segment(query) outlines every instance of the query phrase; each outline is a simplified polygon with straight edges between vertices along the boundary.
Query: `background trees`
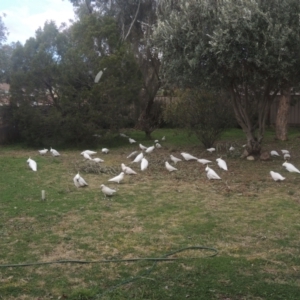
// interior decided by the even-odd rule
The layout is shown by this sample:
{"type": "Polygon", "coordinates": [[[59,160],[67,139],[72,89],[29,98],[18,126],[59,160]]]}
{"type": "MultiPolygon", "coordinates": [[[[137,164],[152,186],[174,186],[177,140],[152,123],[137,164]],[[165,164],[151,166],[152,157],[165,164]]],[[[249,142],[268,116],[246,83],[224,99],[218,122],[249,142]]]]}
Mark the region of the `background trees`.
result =
{"type": "Polygon", "coordinates": [[[7,28],[6,28],[2,18],[2,16],[0,16],[0,44],[1,46],[4,41],[5,43],[7,32],[7,28]]]}
{"type": "Polygon", "coordinates": [[[144,131],[149,138],[152,131],[156,129],[160,123],[160,113],[157,107],[154,103],[154,99],[161,85],[159,74],[160,64],[160,60],[157,53],[154,49],[151,40],[153,26],[156,22],[157,14],[156,15],[157,1],[155,0],[98,0],[94,1],[86,0],[82,1],[78,0],[70,0],[77,8],[78,16],[81,17],[84,15],[91,17],[98,18],[104,15],[114,17],[118,26],[118,32],[120,43],[126,43],[130,45],[142,76],[142,86],[138,94],[139,98],[135,105],[135,118],[136,128],[144,131]]]}
{"type": "MultiPolygon", "coordinates": [[[[36,35],[24,44],[0,45],[1,79],[11,83],[13,120],[25,136],[33,136],[28,141],[33,142],[35,128],[43,128],[36,143],[63,142],[74,143],[93,142],[92,135],[108,129],[115,130],[128,125],[143,130],[149,138],[152,131],[160,125],[162,110],[155,98],[160,87],[189,91],[180,102],[189,108],[191,103],[203,111],[201,95],[215,91],[223,91],[231,95],[232,109],[239,124],[247,135],[247,153],[259,153],[270,106],[277,93],[282,95],[277,116],[277,138],[284,140],[287,135],[287,118],[291,91],[300,83],[300,43],[299,22],[300,4],[298,0],[273,0],[267,1],[255,0],[207,1],[161,0],[70,0],[77,9],[77,20],[68,28],[49,22],[37,30],[36,35]],[[99,82],[95,83],[94,78],[101,69],[103,74],[99,82]]],[[[0,18],[0,43],[5,40],[6,28],[0,18]]],[[[219,104],[206,98],[210,106],[219,104]]],[[[220,118],[218,110],[214,108],[216,120],[220,118]]],[[[181,111],[177,111],[179,121],[181,111]]]]}
{"type": "Polygon", "coordinates": [[[288,83],[299,82],[299,48],[300,42],[298,14],[300,10],[300,3],[294,0],[278,1],[253,1],[247,0],[225,1],[179,1],[164,0],[160,2],[158,23],[155,32],[155,42],[162,53],[163,61],[163,73],[168,81],[176,85],[192,88],[199,86],[222,88],[230,92],[236,119],[246,134],[248,153],[256,153],[260,152],[268,112],[275,95],[288,83]]]}
{"type": "Polygon", "coordinates": [[[11,49],[8,45],[2,44],[6,41],[7,31],[7,30],[1,16],[0,17],[0,78],[1,82],[5,81],[5,79],[7,71],[9,59],[10,49],[11,49]]]}
{"type": "Polygon", "coordinates": [[[140,74],[130,47],[125,42],[120,45],[115,20],[109,17],[95,18],[91,17],[74,24],[71,28],[60,31],[53,22],[46,23],[43,29],[39,29],[36,33],[36,37],[28,40],[24,46],[19,45],[13,55],[13,73],[11,79],[12,104],[14,113],[14,119],[24,139],[30,144],[41,145],[52,145],[66,143],[77,145],[84,143],[91,144],[95,139],[94,134],[102,133],[103,129],[115,130],[125,125],[132,123],[131,105],[136,101],[141,85],[140,74]],[[101,70],[105,70],[100,82],[94,83],[95,76],[101,70]]]}

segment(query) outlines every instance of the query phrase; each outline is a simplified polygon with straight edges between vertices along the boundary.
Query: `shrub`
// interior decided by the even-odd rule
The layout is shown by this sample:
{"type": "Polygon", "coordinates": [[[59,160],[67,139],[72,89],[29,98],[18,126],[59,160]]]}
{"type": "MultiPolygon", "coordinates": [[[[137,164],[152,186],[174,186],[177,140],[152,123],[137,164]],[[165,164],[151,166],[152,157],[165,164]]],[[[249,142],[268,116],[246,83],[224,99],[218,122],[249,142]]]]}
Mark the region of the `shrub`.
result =
{"type": "Polygon", "coordinates": [[[203,91],[198,89],[186,90],[180,92],[178,97],[174,98],[166,107],[164,114],[165,121],[177,126],[186,128],[195,133],[197,137],[205,147],[211,147],[225,129],[231,127],[234,123],[234,115],[228,99],[225,94],[221,93],[203,91]]]}

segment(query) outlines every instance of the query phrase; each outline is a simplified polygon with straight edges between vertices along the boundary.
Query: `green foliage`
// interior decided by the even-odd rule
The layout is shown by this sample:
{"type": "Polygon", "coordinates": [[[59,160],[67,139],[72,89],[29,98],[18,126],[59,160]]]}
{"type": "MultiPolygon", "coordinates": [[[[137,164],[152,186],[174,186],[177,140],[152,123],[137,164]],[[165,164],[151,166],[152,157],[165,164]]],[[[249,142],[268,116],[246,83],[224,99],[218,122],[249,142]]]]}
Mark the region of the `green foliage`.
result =
{"type": "Polygon", "coordinates": [[[298,85],[300,81],[300,34],[299,30],[300,22],[299,18],[300,4],[299,0],[269,1],[238,0],[234,1],[177,1],[165,0],[160,2],[158,23],[154,33],[154,41],[162,55],[162,72],[165,79],[175,86],[181,86],[189,88],[196,88],[200,85],[212,87],[228,91],[231,96],[236,119],[247,135],[249,152],[259,149],[264,133],[266,120],[270,105],[276,93],[284,86],[291,86],[298,85]]]}
{"type": "Polygon", "coordinates": [[[186,90],[184,91],[168,105],[165,111],[165,120],[181,127],[186,128],[190,131],[195,133],[198,138],[205,147],[211,147],[214,143],[221,135],[225,130],[233,125],[233,116],[230,104],[223,93],[211,93],[196,89],[194,90],[186,90]]]}
{"type": "Polygon", "coordinates": [[[6,41],[6,37],[8,32],[7,33],[7,29],[3,21],[2,16],[0,16],[0,45],[1,47],[2,43],[6,41]]]}
{"type": "MultiPolygon", "coordinates": [[[[127,44],[126,47],[132,51],[141,76],[140,80],[141,84],[138,92],[133,99],[134,109],[132,122],[134,122],[137,128],[144,131],[148,137],[160,124],[161,119],[159,114],[157,114],[158,106],[154,99],[158,90],[162,84],[159,76],[160,60],[159,55],[155,52],[154,47],[151,41],[151,34],[153,30],[153,26],[156,22],[156,10],[158,2],[156,0],[138,1],[109,1],[105,0],[89,1],[70,0],[76,8],[76,13],[81,22],[87,23],[90,28],[94,28],[103,19],[111,19],[115,23],[102,26],[103,30],[110,31],[108,44],[111,48],[111,41],[117,40],[119,44],[127,44]],[[117,30],[114,29],[117,24],[117,30]]],[[[89,50],[97,48],[102,43],[101,36],[84,43],[89,50]]],[[[82,40],[86,40],[89,33],[85,32],[81,35],[82,40]]],[[[102,54],[100,50],[97,51],[102,54]]]]}
{"type": "Polygon", "coordinates": [[[59,144],[84,145],[93,145],[97,140],[92,136],[97,132],[105,130],[117,130],[132,123],[132,104],[136,101],[138,93],[141,88],[141,75],[129,46],[124,43],[120,44],[117,33],[117,27],[114,19],[108,17],[98,18],[91,16],[83,19],[67,30],[60,32],[53,22],[46,23],[43,29],[39,29],[36,33],[36,37],[28,40],[24,46],[18,44],[12,56],[11,99],[13,111],[12,117],[27,144],[34,145],[55,145],[59,144]],[[101,69],[104,73],[99,83],[95,83],[94,78],[101,69]]]}

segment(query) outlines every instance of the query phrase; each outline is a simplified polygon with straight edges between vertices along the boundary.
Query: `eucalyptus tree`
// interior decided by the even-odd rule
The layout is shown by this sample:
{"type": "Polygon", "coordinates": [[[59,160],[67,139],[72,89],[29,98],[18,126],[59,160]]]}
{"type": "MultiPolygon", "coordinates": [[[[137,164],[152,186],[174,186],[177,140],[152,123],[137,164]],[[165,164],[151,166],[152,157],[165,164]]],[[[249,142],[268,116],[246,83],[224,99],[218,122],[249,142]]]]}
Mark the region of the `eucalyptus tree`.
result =
{"type": "Polygon", "coordinates": [[[77,9],[77,14],[82,17],[83,15],[110,16],[114,18],[118,24],[119,38],[120,43],[129,43],[133,51],[141,73],[143,85],[138,94],[139,100],[135,106],[136,110],[135,114],[138,128],[144,131],[148,137],[154,129],[159,126],[159,119],[154,104],[154,100],[161,83],[159,76],[160,60],[157,53],[153,49],[150,39],[153,30],[153,26],[156,22],[156,14],[157,0],[98,0],[94,1],[88,0],[70,0],[77,9]]]}
{"type": "Polygon", "coordinates": [[[299,81],[299,50],[300,41],[299,20],[300,6],[299,1],[293,0],[235,0],[221,1],[209,0],[205,1],[197,0],[186,1],[182,0],[161,0],[159,8],[158,22],[154,34],[154,40],[162,55],[162,72],[164,79],[178,87],[191,88],[200,86],[227,90],[230,94],[236,118],[246,135],[248,153],[260,153],[266,121],[270,106],[276,95],[280,90],[299,81]],[[290,60],[290,50],[292,54],[290,60]]]}
{"type": "MultiPolygon", "coordinates": [[[[137,96],[141,86],[141,75],[132,51],[130,47],[125,43],[120,43],[117,25],[114,18],[107,16],[85,15],[76,23],[72,26],[72,38],[76,43],[76,47],[71,47],[64,63],[70,66],[66,70],[73,67],[69,63],[71,58],[77,57],[82,59],[80,69],[87,71],[85,76],[78,81],[72,74],[79,74],[79,70],[66,74],[67,79],[83,85],[80,89],[82,93],[81,99],[92,108],[91,115],[94,123],[100,128],[107,128],[117,130],[129,123],[133,124],[132,104],[137,101],[137,96]],[[101,70],[103,74],[99,82],[94,82],[95,77],[101,70]]],[[[78,91],[74,94],[78,99],[78,91]]],[[[76,85],[72,83],[71,87],[74,88],[76,85]]],[[[67,81],[65,86],[68,86],[67,81]]]]}

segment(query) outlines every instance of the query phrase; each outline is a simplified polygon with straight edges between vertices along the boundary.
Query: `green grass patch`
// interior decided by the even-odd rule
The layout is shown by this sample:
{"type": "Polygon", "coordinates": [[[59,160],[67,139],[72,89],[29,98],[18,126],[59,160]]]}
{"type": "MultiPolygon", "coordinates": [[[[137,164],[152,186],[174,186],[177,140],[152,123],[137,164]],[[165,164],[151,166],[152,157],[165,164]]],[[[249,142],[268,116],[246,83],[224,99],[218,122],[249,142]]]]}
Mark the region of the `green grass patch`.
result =
{"type": "MultiPolygon", "coordinates": [[[[64,260],[91,261],[114,260],[163,256],[184,247],[197,246],[213,247],[219,251],[216,257],[206,257],[213,252],[202,250],[189,250],[174,254],[175,261],[154,263],[149,261],[81,264],[73,263],[38,265],[19,267],[1,267],[0,284],[0,299],[143,299],[298,299],[300,290],[299,231],[300,227],[299,216],[300,209],[299,174],[289,173],[282,168],[283,159],[275,158],[265,162],[242,160],[238,154],[243,151],[244,137],[237,128],[226,132],[218,143],[216,153],[210,155],[195,138],[180,130],[163,129],[153,132],[153,139],[159,139],[163,147],[146,156],[149,161],[149,169],[141,173],[139,164],[130,164],[131,160],[126,158],[131,151],[138,150],[138,144],[152,145],[153,141],[147,140],[142,132],[129,131],[125,133],[137,140],[137,144],[131,146],[127,140],[118,136],[108,145],[104,138],[96,156],[106,160],[99,165],[83,160],[79,150],[63,150],[59,158],[38,155],[37,149],[14,147],[0,147],[0,235],[1,241],[0,264],[12,264],[42,262],[52,262],[64,260]],[[179,162],[176,166],[179,170],[170,174],[163,165],[171,153],[179,158],[182,150],[198,157],[213,160],[211,166],[222,177],[220,181],[207,180],[204,166],[197,162],[179,162]],[[121,163],[129,165],[139,173],[135,176],[126,176],[121,184],[108,183],[108,179],[121,172],[121,163]],[[90,185],[79,190],[73,183],[73,178],[78,171],[90,185]],[[104,197],[100,189],[101,183],[117,189],[117,193],[110,199],[104,197]],[[279,172],[287,179],[280,183],[273,182],[269,174],[270,169],[279,172]],[[221,156],[227,160],[229,172],[221,171],[214,160],[221,156]],[[38,162],[38,172],[32,172],[25,163],[29,156],[38,162]],[[226,148],[234,143],[238,155],[231,155],[226,148]],[[111,151],[106,155],[101,153],[101,147],[109,147],[111,151]],[[41,200],[41,190],[46,191],[46,201],[41,200]],[[166,142],[160,140],[166,135],[166,142]]],[[[298,132],[294,131],[286,143],[275,141],[270,132],[263,147],[268,150],[288,148],[291,152],[292,163],[300,167],[298,132]]]]}

